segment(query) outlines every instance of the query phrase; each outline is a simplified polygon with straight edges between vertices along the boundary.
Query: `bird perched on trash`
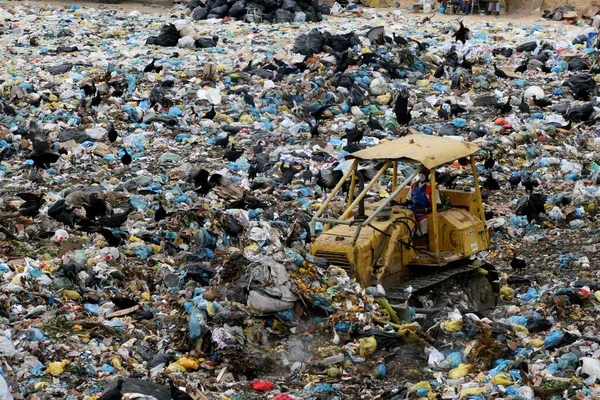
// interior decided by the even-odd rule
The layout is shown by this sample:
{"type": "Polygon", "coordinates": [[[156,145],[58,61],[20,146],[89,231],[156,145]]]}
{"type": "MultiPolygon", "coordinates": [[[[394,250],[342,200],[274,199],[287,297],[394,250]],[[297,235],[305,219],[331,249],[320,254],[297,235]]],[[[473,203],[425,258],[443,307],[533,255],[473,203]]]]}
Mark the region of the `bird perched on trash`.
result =
{"type": "Polygon", "coordinates": [[[511,186],[511,187],[513,190],[517,188],[517,187],[521,181],[521,177],[519,173],[518,172],[514,172],[509,178],[508,181],[511,186]]]}
{"type": "Polygon", "coordinates": [[[526,71],[528,67],[528,62],[527,60],[523,60],[525,61],[520,65],[514,69],[514,72],[517,73],[522,73],[526,72],[526,71]]]}
{"type": "Polygon", "coordinates": [[[160,202],[159,201],[157,211],[156,209],[154,217],[156,223],[167,217],[167,213],[160,202]]]}
{"type": "Polygon", "coordinates": [[[519,105],[519,110],[523,113],[530,113],[530,107],[528,103],[524,101],[524,95],[521,96],[521,101],[519,105]]]}
{"type": "Polygon", "coordinates": [[[99,400],[120,400],[124,397],[123,396],[121,392],[124,381],[123,379],[118,379],[116,385],[117,386],[115,386],[109,390],[103,392],[102,396],[100,396],[99,400]]]}
{"type": "Polygon", "coordinates": [[[497,64],[493,64],[494,69],[494,73],[498,78],[505,79],[509,78],[509,76],[502,70],[497,67],[497,64]]]}
{"type": "Polygon", "coordinates": [[[441,64],[435,71],[434,73],[434,77],[438,79],[442,78],[444,76],[445,72],[445,65],[441,64]]]}
{"type": "Polygon", "coordinates": [[[74,227],[75,223],[79,221],[81,217],[74,208],[68,205],[65,199],[60,199],[48,207],[47,213],[50,217],[70,227],[74,227]]]}
{"type": "Polygon", "coordinates": [[[190,179],[193,181],[196,188],[195,190],[198,194],[203,195],[207,195],[211,188],[211,186],[208,180],[209,180],[210,173],[204,169],[193,171],[190,175],[190,179]]]}
{"type": "Polygon", "coordinates": [[[325,193],[325,189],[333,189],[342,178],[344,174],[342,170],[334,170],[332,171],[328,170],[324,171],[320,170],[317,175],[317,185],[321,188],[323,193],[325,193]]]}
{"type": "Polygon", "coordinates": [[[245,153],[241,150],[237,150],[234,143],[231,144],[231,149],[224,154],[223,158],[229,160],[227,161],[234,162],[236,161],[245,153]]]}
{"type": "Polygon", "coordinates": [[[454,182],[455,182],[459,175],[457,174],[452,174],[449,172],[439,172],[437,169],[435,172],[436,179],[436,183],[448,189],[450,189],[454,186],[454,182]]]}
{"type": "Polygon", "coordinates": [[[495,158],[494,160],[492,152],[488,152],[485,158],[484,165],[484,166],[486,169],[490,169],[494,167],[495,163],[495,158]]]}
{"type": "Polygon", "coordinates": [[[85,95],[88,96],[93,96],[97,91],[97,89],[94,82],[93,81],[89,81],[82,84],[81,89],[83,89],[85,95]]]}
{"type": "Polygon", "coordinates": [[[383,131],[384,129],[384,127],[376,120],[370,115],[369,114],[369,119],[367,123],[367,125],[370,129],[374,130],[378,130],[383,131]]]}
{"type": "Polygon", "coordinates": [[[2,110],[5,115],[11,116],[15,116],[17,115],[16,111],[13,107],[8,104],[4,102],[2,110]]]}
{"type": "Polygon", "coordinates": [[[111,214],[112,214],[113,210],[111,205],[105,200],[102,194],[98,193],[91,193],[86,203],[83,204],[83,208],[85,209],[86,213],[86,218],[91,220],[111,214]]]}
{"type": "Polygon", "coordinates": [[[202,116],[202,119],[206,119],[213,120],[216,115],[215,106],[213,103],[211,106],[211,110],[206,113],[202,116]]]}
{"type": "Polygon", "coordinates": [[[331,106],[329,105],[324,105],[318,107],[314,110],[310,112],[311,115],[318,124],[318,121],[324,118],[323,113],[331,106]]]}
{"type": "Polygon", "coordinates": [[[500,186],[498,182],[492,175],[493,174],[489,174],[486,178],[486,179],[482,186],[487,189],[491,191],[500,190],[500,186]]]}
{"type": "Polygon", "coordinates": [[[162,66],[155,66],[156,59],[154,57],[151,62],[147,65],[145,67],[143,71],[145,73],[151,72],[155,72],[159,73],[162,69],[162,66]]]}
{"type": "Polygon", "coordinates": [[[246,92],[246,93],[243,94],[243,98],[245,102],[248,106],[255,107],[256,107],[254,100],[254,99],[251,95],[246,92]]]}
{"type": "Polygon", "coordinates": [[[448,104],[450,108],[450,114],[456,116],[463,113],[466,113],[467,111],[465,108],[457,104],[453,103],[449,100],[448,100],[444,103],[447,104],[448,104]]]}
{"type": "Polygon", "coordinates": [[[124,165],[130,165],[132,162],[132,157],[129,153],[127,149],[124,149],[124,152],[122,156],[121,155],[121,160],[124,165]]]}
{"type": "Polygon", "coordinates": [[[251,182],[255,179],[258,173],[257,168],[257,166],[255,162],[251,162],[249,167],[248,170],[248,180],[251,182]]]}
{"type": "Polygon", "coordinates": [[[118,134],[113,124],[111,124],[113,123],[109,124],[108,137],[110,143],[114,143],[117,139],[118,138],[118,134]]]}
{"type": "Polygon", "coordinates": [[[465,27],[462,20],[458,22],[460,25],[458,30],[454,33],[454,37],[456,41],[461,41],[464,45],[466,41],[471,38],[471,33],[469,28],[465,27]]]}
{"type": "Polygon", "coordinates": [[[397,123],[400,125],[408,125],[410,122],[412,117],[409,109],[408,108],[408,104],[409,94],[407,89],[401,89],[399,94],[398,94],[394,108],[394,112],[396,116],[397,123]]]}
{"type": "Polygon", "coordinates": [[[39,209],[44,202],[44,193],[39,194],[41,195],[36,195],[32,193],[25,193],[18,193],[17,196],[18,197],[25,201],[19,208],[19,212],[22,216],[31,217],[36,217],[39,213],[39,209]]]}
{"type": "Polygon", "coordinates": [[[269,206],[267,203],[256,197],[250,196],[244,193],[241,199],[232,202],[227,205],[225,209],[242,209],[246,210],[251,209],[259,209],[257,208],[265,209],[269,206]]]}
{"type": "Polygon", "coordinates": [[[223,148],[225,148],[229,146],[229,138],[230,140],[229,134],[224,137],[222,137],[216,140],[214,143],[215,146],[219,146],[223,148]]]}
{"type": "Polygon", "coordinates": [[[431,19],[436,13],[436,12],[435,10],[432,14],[424,18],[421,22],[421,24],[425,24],[431,21],[431,19]]]}
{"type": "Polygon", "coordinates": [[[101,96],[100,91],[96,90],[96,95],[92,98],[91,103],[90,103],[92,107],[96,107],[100,105],[102,101],[102,97],[101,96]]]}
{"type": "Polygon", "coordinates": [[[118,228],[122,226],[127,220],[130,214],[134,211],[133,207],[121,213],[106,217],[103,217],[98,220],[98,225],[103,227],[112,228],[118,228]]]}
{"type": "Polygon", "coordinates": [[[502,115],[504,115],[509,114],[512,110],[512,106],[510,105],[511,97],[512,97],[510,94],[507,100],[502,106],[500,110],[502,115]]]}
{"type": "Polygon", "coordinates": [[[33,149],[33,154],[29,157],[33,162],[35,167],[43,169],[49,168],[50,164],[57,162],[60,157],[60,155],[49,152],[50,145],[47,136],[43,134],[40,127],[36,121],[30,121],[29,136],[33,149]]]}
{"type": "Polygon", "coordinates": [[[259,140],[256,145],[253,146],[252,151],[254,155],[262,154],[265,142],[264,142],[261,140],[259,140]]]}
{"type": "Polygon", "coordinates": [[[535,187],[536,188],[540,186],[538,185],[540,185],[538,180],[533,178],[529,175],[522,183],[525,188],[527,194],[528,193],[532,193],[535,187]]]}
{"type": "Polygon", "coordinates": [[[524,259],[517,257],[517,256],[516,252],[513,252],[513,256],[511,261],[510,264],[511,268],[516,272],[520,272],[522,275],[522,270],[526,268],[527,264],[524,259]]]}
{"type": "Polygon", "coordinates": [[[533,95],[532,98],[534,104],[540,108],[543,109],[548,106],[552,104],[551,101],[547,100],[543,98],[542,99],[538,99],[536,95],[533,95]]]}
{"type": "Polygon", "coordinates": [[[302,174],[302,179],[305,184],[309,184],[312,182],[313,174],[311,170],[309,165],[307,165],[303,173],[302,174]]]}
{"type": "Polygon", "coordinates": [[[173,381],[169,381],[171,395],[171,399],[174,400],[193,400],[193,398],[185,392],[180,389],[176,387],[173,381]]]}
{"type": "Polygon", "coordinates": [[[361,129],[355,126],[355,127],[351,129],[347,129],[345,134],[342,137],[342,139],[346,138],[348,143],[357,143],[361,141],[363,139],[364,135],[364,131],[361,129]]]}
{"type": "Polygon", "coordinates": [[[472,72],[472,68],[474,64],[475,63],[470,62],[466,57],[463,57],[463,59],[461,65],[463,68],[471,72],[472,72]]]}
{"type": "Polygon", "coordinates": [[[110,301],[119,309],[125,309],[133,307],[140,304],[138,302],[127,297],[122,295],[118,296],[114,296],[110,298],[110,301]]]}
{"type": "Polygon", "coordinates": [[[98,233],[102,235],[108,244],[112,247],[117,247],[121,244],[122,240],[121,235],[115,234],[109,229],[96,226],[85,226],[79,228],[80,230],[91,233],[98,233]]]}
{"type": "Polygon", "coordinates": [[[444,120],[448,120],[450,115],[451,109],[450,105],[446,103],[445,103],[441,105],[440,106],[437,111],[437,115],[442,119],[444,120]]]}
{"type": "Polygon", "coordinates": [[[531,193],[529,196],[525,196],[518,200],[516,210],[516,215],[522,216],[526,216],[528,223],[532,223],[532,221],[540,221],[540,214],[545,214],[545,210],[544,205],[546,201],[546,196],[542,194],[536,193],[531,193]]]}

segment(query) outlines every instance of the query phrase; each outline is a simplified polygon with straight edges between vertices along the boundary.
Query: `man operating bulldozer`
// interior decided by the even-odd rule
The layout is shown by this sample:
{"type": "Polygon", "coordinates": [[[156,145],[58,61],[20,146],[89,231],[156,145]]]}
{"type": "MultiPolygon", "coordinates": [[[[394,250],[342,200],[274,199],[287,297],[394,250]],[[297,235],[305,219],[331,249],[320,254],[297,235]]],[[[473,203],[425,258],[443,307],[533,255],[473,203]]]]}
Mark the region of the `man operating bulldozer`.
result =
{"type": "MultiPolygon", "coordinates": [[[[430,171],[428,169],[424,169],[417,176],[416,181],[411,185],[411,189],[407,195],[407,207],[415,213],[417,224],[417,236],[425,236],[428,232],[428,220],[427,216],[432,210],[432,189],[429,180],[430,171]]],[[[441,200],[438,188],[436,188],[435,192],[437,204],[441,204],[441,200]]]]}

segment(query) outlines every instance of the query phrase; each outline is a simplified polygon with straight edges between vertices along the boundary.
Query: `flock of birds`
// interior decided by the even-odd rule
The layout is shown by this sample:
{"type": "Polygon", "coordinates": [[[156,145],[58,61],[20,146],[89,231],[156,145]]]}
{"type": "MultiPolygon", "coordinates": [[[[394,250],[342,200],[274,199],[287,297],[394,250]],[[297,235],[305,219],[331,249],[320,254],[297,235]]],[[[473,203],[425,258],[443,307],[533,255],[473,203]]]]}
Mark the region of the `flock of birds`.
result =
{"type": "MultiPolygon", "coordinates": [[[[343,174],[336,163],[313,170],[314,164],[325,166],[334,160],[333,154],[318,150],[309,155],[294,154],[304,160],[298,162],[272,161],[269,152],[270,144],[259,138],[251,148],[238,147],[236,138],[244,129],[241,125],[230,124],[220,126],[221,134],[214,139],[212,146],[215,150],[222,149],[222,159],[233,163],[245,156],[249,162],[248,177],[251,191],[266,189],[261,193],[271,193],[276,185],[287,186],[296,182],[319,187],[324,194],[338,183],[343,174]]],[[[121,244],[123,237],[110,229],[122,227],[134,208],[126,204],[123,212],[115,214],[102,193],[93,193],[81,204],[69,204],[66,199],[58,200],[48,208],[47,215],[69,227],[85,232],[101,234],[112,247],[121,244]],[[85,217],[80,211],[85,208],[85,217]]],[[[359,95],[356,83],[351,83],[347,98],[342,100],[358,121],[353,127],[346,129],[340,137],[345,140],[344,150],[350,153],[364,148],[363,139],[367,136],[386,138],[390,132],[398,136],[407,134],[407,128],[413,121],[413,104],[407,87],[397,90],[393,106],[397,128],[382,125],[375,115],[366,116],[357,111],[363,104],[365,94],[359,95]]],[[[251,61],[238,71],[249,78],[255,75],[279,81],[318,69],[328,62],[316,54],[312,54],[299,63],[287,63],[276,58],[262,63],[251,61]]],[[[329,132],[324,123],[335,115],[329,109],[337,105],[332,102],[324,104],[312,104],[300,94],[292,92],[282,94],[281,103],[288,105],[297,118],[309,124],[310,140],[319,143],[323,132],[329,132]]],[[[125,95],[127,82],[123,76],[109,69],[103,76],[82,82],[81,89],[84,95],[80,102],[80,111],[94,113],[94,107],[113,98],[125,95]],[[91,103],[85,97],[92,97],[91,103]]],[[[325,47],[322,51],[333,54],[336,64],[330,67],[330,80],[340,79],[351,66],[368,66],[386,69],[392,79],[405,66],[395,63],[376,52],[353,55],[350,48],[340,51],[325,47]]],[[[60,160],[68,151],[64,149],[52,150],[50,141],[36,121],[31,120],[28,131],[20,127],[32,143],[32,150],[27,156],[34,165],[29,179],[34,180],[41,170],[49,168],[60,160]]],[[[453,47],[444,56],[441,64],[432,68],[431,78],[452,80],[452,89],[459,90],[479,59],[461,55],[453,47]]],[[[148,97],[150,107],[158,111],[170,108],[178,102],[173,96],[177,85],[176,79],[153,58],[140,74],[164,74],[163,80],[152,88],[148,97]]],[[[373,46],[421,52],[428,48],[428,43],[399,35],[387,36],[383,27],[376,27],[365,33],[373,46]]],[[[196,194],[204,197],[216,188],[235,187],[235,183],[228,177],[202,169],[191,171],[188,177],[196,194]]],[[[530,222],[538,219],[543,210],[543,195],[531,192],[539,183],[525,174],[514,173],[507,181],[515,189],[521,182],[530,198],[523,211],[530,222]]],[[[251,87],[242,85],[235,89],[230,89],[229,94],[237,95],[247,111],[257,110],[258,96],[264,107],[267,103],[264,93],[255,96],[251,95],[251,87]]],[[[17,196],[24,200],[19,212],[34,219],[43,203],[44,194],[21,193],[17,196]]],[[[226,208],[268,208],[269,202],[249,193],[243,193],[228,204],[226,208]]],[[[437,115],[443,120],[469,112],[468,108],[449,100],[444,100],[437,109],[437,115]]],[[[515,69],[515,73],[525,73],[534,59],[537,66],[543,61],[541,71],[546,72],[546,51],[549,45],[543,43],[541,52],[526,59],[515,69]]],[[[550,100],[533,96],[530,104],[522,94],[517,109],[523,114],[530,113],[532,105],[543,110],[553,104],[550,100]]],[[[498,190],[502,187],[492,174],[493,158],[489,155],[485,161],[484,188],[490,191],[498,190]]],[[[454,40],[463,44],[473,36],[461,20],[453,35],[454,40]]],[[[442,186],[452,187],[459,176],[448,171],[439,173],[438,181],[442,186]]],[[[173,215],[167,212],[159,199],[154,206],[154,218],[157,223],[173,215]]],[[[515,111],[511,102],[513,96],[509,95],[507,100],[493,105],[503,116],[515,111]]],[[[370,180],[381,165],[369,163],[358,171],[365,180],[370,180]]],[[[107,123],[107,139],[113,146],[123,134],[119,133],[113,123],[107,123]]],[[[198,120],[214,120],[218,113],[213,103],[207,111],[197,113],[198,120]]],[[[16,157],[19,152],[16,146],[7,146],[0,153],[0,161],[16,157]]],[[[129,166],[134,160],[127,148],[122,148],[120,160],[124,166],[129,166]]],[[[513,79],[494,63],[494,74],[497,80],[513,79]]],[[[17,111],[6,100],[2,100],[5,115],[16,115],[17,111]]],[[[487,131],[473,127],[470,131],[475,138],[485,135],[487,131]]],[[[230,232],[237,236],[240,229],[239,224],[230,224],[230,232]]],[[[584,91],[574,95],[584,99],[591,93],[584,91]]],[[[588,115],[584,122],[595,123],[595,119],[588,115]]],[[[350,189],[347,181],[343,187],[345,194],[350,189]]],[[[42,232],[41,237],[49,236],[53,232],[42,232]]],[[[431,17],[427,17],[420,23],[427,24],[431,17]]],[[[560,128],[568,129],[574,120],[570,120],[568,125],[560,128]]],[[[467,165],[466,160],[459,160],[463,165],[467,165]]],[[[202,84],[215,85],[209,81],[202,84]]]]}

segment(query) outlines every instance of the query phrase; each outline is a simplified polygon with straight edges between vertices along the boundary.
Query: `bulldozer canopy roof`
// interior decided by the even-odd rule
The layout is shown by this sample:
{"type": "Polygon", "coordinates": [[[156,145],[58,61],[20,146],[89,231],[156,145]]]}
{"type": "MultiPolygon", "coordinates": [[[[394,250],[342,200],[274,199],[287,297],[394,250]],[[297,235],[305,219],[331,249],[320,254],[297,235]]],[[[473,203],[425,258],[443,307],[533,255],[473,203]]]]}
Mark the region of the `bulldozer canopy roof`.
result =
{"type": "Polygon", "coordinates": [[[385,160],[405,162],[417,162],[422,164],[429,169],[452,162],[457,159],[469,156],[480,150],[480,147],[472,143],[442,137],[423,134],[414,134],[349,154],[346,158],[350,159],[369,160],[385,160]]]}

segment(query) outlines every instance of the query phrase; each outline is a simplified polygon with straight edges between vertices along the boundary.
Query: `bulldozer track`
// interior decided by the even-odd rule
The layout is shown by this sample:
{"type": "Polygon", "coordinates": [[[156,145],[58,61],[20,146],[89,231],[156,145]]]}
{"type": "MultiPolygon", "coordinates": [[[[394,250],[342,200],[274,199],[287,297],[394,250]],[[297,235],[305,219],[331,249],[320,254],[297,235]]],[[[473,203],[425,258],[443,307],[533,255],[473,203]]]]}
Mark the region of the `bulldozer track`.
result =
{"type": "Polygon", "coordinates": [[[396,302],[404,302],[409,299],[405,296],[405,291],[411,286],[413,294],[420,291],[431,288],[457,275],[467,273],[478,268],[480,266],[469,264],[460,266],[452,267],[436,273],[428,274],[416,277],[405,283],[392,287],[387,290],[387,299],[396,302]]]}

